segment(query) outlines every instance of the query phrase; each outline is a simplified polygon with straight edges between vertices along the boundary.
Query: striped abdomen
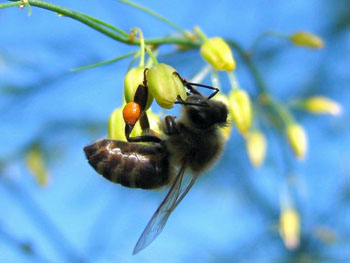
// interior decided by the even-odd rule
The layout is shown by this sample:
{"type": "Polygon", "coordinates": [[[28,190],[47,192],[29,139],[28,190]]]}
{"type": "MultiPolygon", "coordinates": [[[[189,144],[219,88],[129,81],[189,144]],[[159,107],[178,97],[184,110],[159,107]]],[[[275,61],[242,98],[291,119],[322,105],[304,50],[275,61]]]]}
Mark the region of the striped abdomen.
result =
{"type": "Polygon", "coordinates": [[[91,166],[100,174],[109,180],[127,187],[148,189],[155,188],[165,185],[169,182],[170,170],[167,150],[162,144],[150,145],[146,145],[135,143],[131,143],[120,141],[105,139],[95,142],[94,144],[84,147],[84,151],[91,166]]]}

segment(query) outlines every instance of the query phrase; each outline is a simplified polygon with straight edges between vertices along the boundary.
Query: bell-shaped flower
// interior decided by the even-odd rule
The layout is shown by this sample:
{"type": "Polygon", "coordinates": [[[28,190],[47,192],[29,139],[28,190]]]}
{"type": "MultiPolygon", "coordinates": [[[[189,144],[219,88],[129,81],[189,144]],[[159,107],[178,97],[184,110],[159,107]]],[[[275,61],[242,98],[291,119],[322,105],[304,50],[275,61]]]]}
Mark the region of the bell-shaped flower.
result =
{"type": "Polygon", "coordinates": [[[304,105],[306,110],[316,114],[323,114],[340,115],[342,112],[342,108],[340,104],[326,97],[320,96],[314,96],[307,99],[306,100],[304,105]]]}
{"type": "Polygon", "coordinates": [[[174,103],[177,99],[178,95],[182,100],[186,100],[187,96],[186,90],[182,81],[176,73],[175,69],[169,65],[165,64],[157,64],[150,68],[147,72],[147,81],[149,89],[151,93],[159,105],[163,108],[168,109],[172,108],[174,103]]]}
{"type": "Polygon", "coordinates": [[[300,242],[300,220],[298,212],[295,209],[291,208],[285,208],[284,210],[283,208],[280,216],[279,229],[279,231],[285,245],[288,249],[294,249],[298,247],[300,242]]]}
{"type": "Polygon", "coordinates": [[[222,38],[218,37],[214,37],[209,39],[205,40],[200,49],[200,52],[202,56],[215,70],[219,70],[232,71],[234,70],[236,66],[234,58],[231,50],[229,46],[222,38]]]}
{"type": "Polygon", "coordinates": [[[292,123],[287,125],[286,129],[286,133],[288,141],[296,157],[301,160],[304,159],[307,151],[307,136],[305,131],[302,126],[296,123],[292,123]]]}
{"type": "Polygon", "coordinates": [[[289,37],[290,41],[295,45],[305,47],[318,49],[323,48],[324,44],[323,40],[319,37],[318,36],[308,32],[301,31],[293,34],[289,37]]]}
{"type": "Polygon", "coordinates": [[[248,132],[248,134],[246,140],[246,146],[249,158],[254,167],[260,167],[263,162],[264,162],[266,154],[266,139],[264,135],[261,131],[255,130],[248,132]]]}
{"type": "Polygon", "coordinates": [[[252,122],[252,108],[250,99],[248,93],[244,90],[238,89],[234,89],[229,95],[229,110],[231,114],[233,120],[237,128],[241,133],[242,135],[246,136],[252,122]]]}
{"type": "MultiPolygon", "coordinates": [[[[139,67],[141,66],[130,69],[129,71],[128,71],[124,79],[124,93],[125,101],[128,103],[134,101],[134,97],[137,89],[140,85],[144,85],[144,75],[145,67],[139,67]]],[[[149,89],[148,90],[147,101],[146,105],[145,110],[149,108],[151,106],[153,99],[153,97],[149,89]]]]}

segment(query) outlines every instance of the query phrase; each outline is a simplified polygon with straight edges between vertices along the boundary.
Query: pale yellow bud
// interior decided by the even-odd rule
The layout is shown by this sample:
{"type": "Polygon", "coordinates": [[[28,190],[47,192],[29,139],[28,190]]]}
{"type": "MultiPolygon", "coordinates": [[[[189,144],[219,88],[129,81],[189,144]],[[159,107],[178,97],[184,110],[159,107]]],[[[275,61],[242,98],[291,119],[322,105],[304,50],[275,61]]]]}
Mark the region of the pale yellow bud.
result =
{"type": "Polygon", "coordinates": [[[306,47],[319,49],[323,47],[324,45],[324,43],[322,39],[316,35],[312,34],[308,32],[296,32],[290,36],[290,41],[295,45],[306,47]]]}
{"type": "Polygon", "coordinates": [[[301,160],[304,159],[307,151],[307,136],[305,131],[301,125],[294,123],[287,125],[286,132],[287,138],[290,145],[296,157],[301,160]]]}
{"type": "Polygon", "coordinates": [[[259,131],[251,131],[253,132],[249,132],[247,138],[246,142],[246,146],[249,158],[254,167],[260,167],[263,162],[265,158],[266,152],[266,141],[265,137],[263,133],[259,131]]]}
{"type": "Polygon", "coordinates": [[[40,148],[36,147],[31,147],[28,151],[25,158],[26,162],[26,164],[29,170],[33,175],[40,186],[45,186],[48,184],[49,178],[49,174],[46,168],[43,154],[40,148]]]}
{"type": "Polygon", "coordinates": [[[222,38],[218,37],[214,37],[214,38],[207,39],[202,45],[200,49],[200,52],[202,56],[214,69],[219,70],[232,71],[234,70],[236,66],[234,58],[231,50],[229,46],[222,38]]]}
{"type": "Polygon", "coordinates": [[[246,135],[251,125],[252,119],[252,111],[251,102],[248,93],[243,90],[237,89],[232,91],[229,95],[229,110],[231,114],[233,120],[237,128],[241,133],[241,134],[245,136],[246,135]]]}
{"type": "Polygon", "coordinates": [[[308,98],[305,102],[305,109],[313,113],[318,114],[323,114],[340,115],[342,111],[342,109],[341,105],[334,101],[328,98],[321,96],[315,96],[308,98]]]}
{"type": "Polygon", "coordinates": [[[298,212],[294,209],[293,208],[289,208],[287,209],[283,209],[281,214],[280,217],[280,222],[279,231],[285,245],[288,249],[294,249],[298,247],[300,242],[300,220],[298,212]]]}

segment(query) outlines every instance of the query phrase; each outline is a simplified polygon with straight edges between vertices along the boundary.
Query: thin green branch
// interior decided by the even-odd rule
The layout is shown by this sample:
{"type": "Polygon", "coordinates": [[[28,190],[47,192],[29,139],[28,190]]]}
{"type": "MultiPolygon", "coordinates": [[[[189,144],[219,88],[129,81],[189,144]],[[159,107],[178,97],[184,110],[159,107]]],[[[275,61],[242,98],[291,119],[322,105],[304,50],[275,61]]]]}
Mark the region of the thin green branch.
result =
{"type": "Polygon", "coordinates": [[[72,72],[78,72],[89,69],[93,68],[110,64],[121,60],[128,57],[133,56],[139,52],[140,51],[133,51],[121,56],[117,57],[113,59],[108,60],[93,64],[80,67],[69,70],[72,72]]]}
{"type": "Polygon", "coordinates": [[[249,54],[236,42],[229,40],[228,41],[229,45],[233,47],[234,51],[236,51],[238,52],[250,71],[254,78],[258,89],[260,93],[260,95],[263,95],[268,93],[268,91],[265,84],[263,79],[260,74],[257,68],[253,62],[249,54]]]}
{"type": "Polygon", "coordinates": [[[125,37],[128,38],[129,36],[130,35],[126,32],[114,26],[103,21],[88,15],[84,14],[81,15],[83,15],[89,19],[90,19],[95,22],[100,24],[115,31],[119,33],[125,37]]]}
{"type": "Polygon", "coordinates": [[[118,0],[118,1],[129,5],[139,9],[159,19],[167,24],[177,30],[185,36],[187,37],[187,32],[182,28],[164,17],[157,13],[141,5],[128,0],[118,0]]]}
{"type": "Polygon", "coordinates": [[[0,4],[0,9],[11,7],[24,5],[23,4],[22,2],[15,2],[13,3],[6,3],[0,4]]]}
{"type": "MultiPolygon", "coordinates": [[[[121,32],[123,31],[115,27],[102,21],[82,13],[53,4],[45,1],[39,0],[28,0],[28,4],[41,8],[55,12],[64,16],[72,18],[83,23],[88,26],[113,39],[120,42],[131,45],[140,45],[140,39],[130,39],[124,34],[125,32],[121,35],[115,31],[117,30],[121,32]]],[[[200,42],[187,39],[179,37],[163,37],[159,38],[145,39],[145,44],[159,45],[164,44],[175,44],[188,46],[193,47],[199,47],[200,42]]],[[[8,0],[14,2],[17,4],[22,2],[14,0],[8,0]]]]}
{"type": "Polygon", "coordinates": [[[284,39],[288,38],[288,36],[284,34],[278,32],[272,31],[268,31],[259,35],[253,43],[252,45],[249,53],[252,55],[263,40],[269,37],[275,37],[279,38],[284,39]]]}
{"type": "MultiPolygon", "coordinates": [[[[113,31],[109,29],[108,28],[115,28],[111,25],[108,25],[107,29],[107,24],[108,23],[102,22],[104,24],[101,24],[101,21],[97,19],[93,18],[82,13],[53,4],[45,1],[37,0],[27,0],[30,5],[45,9],[56,12],[57,13],[64,16],[72,18],[79,21],[100,32],[118,41],[123,42],[128,42],[128,38],[117,33],[113,30],[113,31]]],[[[14,0],[9,0],[12,1],[16,1],[14,0]]]]}
{"type": "Polygon", "coordinates": [[[285,125],[289,124],[294,120],[292,115],[287,108],[282,105],[277,101],[270,96],[268,90],[262,77],[254,63],[251,58],[250,54],[243,49],[239,44],[233,41],[227,41],[234,49],[234,50],[238,52],[250,71],[256,83],[260,99],[260,102],[268,107],[279,116],[279,117],[285,125]]]}

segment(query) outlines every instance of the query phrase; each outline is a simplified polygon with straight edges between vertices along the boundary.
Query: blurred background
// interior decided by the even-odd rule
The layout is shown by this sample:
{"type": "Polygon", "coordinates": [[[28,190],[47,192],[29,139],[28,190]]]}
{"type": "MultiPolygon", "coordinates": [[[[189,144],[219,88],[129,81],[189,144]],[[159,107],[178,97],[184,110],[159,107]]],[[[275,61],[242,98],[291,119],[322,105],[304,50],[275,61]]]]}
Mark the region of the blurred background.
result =
{"type": "MultiPolygon", "coordinates": [[[[166,194],[166,190],[152,191],[129,189],[109,182],[96,173],[87,163],[82,147],[107,135],[107,121],[112,111],[121,105],[124,78],[131,59],[73,74],[70,69],[110,59],[138,49],[115,41],[70,18],[59,17],[56,13],[33,7],[31,17],[26,10],[15,7],[0,9],[0,262],[344,262],[350,262],[350,118],[348,104],[350,100],[350,0],[240,1],[150,1],[138,1],[182,27],[190,30],[197,25],[209,36],[219,36],[237,41],[248,51],[259,35],[270,30],[286,34],[301,30],[313,32],[323,38],[326,46],[319,51],[295,47],[278,38],[266,38],[255,51],[253,59],[272,95],[284,103],[301,96],[324,95],[343,105],[342,116],[313,115],[298,111],[294,115],[308,133],[309,151],[305,161],[296,161],[284,139],[272,127],[264,126],[268,143],[267,158],[261,169],[254,169],[249,161],[242,136],[234,128],[222,157],[212,169],[199,178],[190,192],[171,216],[162,234],[147,248],[135,256],[131,255],[133,247],[148,221],[166,194]],[[299,215],[301,228],[299,245],[292,249],[286,247],[279,233],[279,223],[281,204],[287,198],[299,215]],[[38,180],[31,171],[30,160],[43,165],[42,178],[38,180]]],[[[175,31],[169,26],[141,11],[116,1],[72,1],[62,0],[52,2],[90,15],[115,25],[128,32],[133,26],[141,27],[146,38],[165,36],[175,31]]],[[[170,64],[189,80],[205,65],[197,50],[177,52],[173,45],[160,47],[159,61],[170,64]]],[[[236,74],[241,86],[254,97],[257,92],[254,80],[238,54],[233,50],[237,64],[236,74]]],[[[223,93],[230,89],[223,76],[223,93]]],[[[203,83],[210,84],[210,79],[205,79],[203,83]]]]}

